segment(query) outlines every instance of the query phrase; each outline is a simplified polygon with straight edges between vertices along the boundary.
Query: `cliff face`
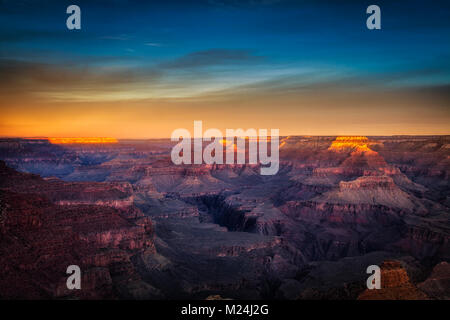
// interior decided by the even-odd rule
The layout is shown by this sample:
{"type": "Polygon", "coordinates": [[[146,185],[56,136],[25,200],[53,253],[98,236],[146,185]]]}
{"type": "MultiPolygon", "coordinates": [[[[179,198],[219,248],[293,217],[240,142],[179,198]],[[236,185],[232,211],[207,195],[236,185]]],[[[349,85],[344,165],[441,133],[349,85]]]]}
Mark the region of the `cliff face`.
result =
{"type": "Polygon", "coordinates": [[[411,253],[418,258],[433,257],[439,257],[440,260],[450,260],[450,234],[446,232],[446,228],[441,229],[438,223],[432,221],[429,225],[424,224],[413,220],[407,226],[402,239],[395,244],[403,250],[411,253]]]}
{"type": "Polygon", "coordinates": [[[131,260],[136,255],[155,252],[153,240],[153,229],[152,222],[136,209],[130,215],[130,208],[118,208],[106,205],[78,204],[61,204],[50,199],[55,198],[55,190],[70,194],[73,199],[84,198],[85,187],[76,184],[44,180],[34,175],[17,173],[0,162],[0,203],[1,207],[0,224],[0,267],[3,271],[0,275],[0,297],[5,298],[115,298],[119,293],[133,297],[130,287],[141,287],[138,293],[151,296],[151,292],[141,280],[131,260]],[[81,268],[82,278],[82,290],[71,291],[66,288],[66,270],[69,265],[77,265],[81,268]]]}
{"type": "Polygon", "coordinates": [[[420,205],[415,199],[399,188],[391,177],[387,176],[363,176],[351,181],[341,181],[339,184],[339,189],[324,194],[321,200],[330,203],[369,204],[376,206],[377,205],[383,205],[387,207],[401,209],[411,211],[419,209],[420,205]]]}

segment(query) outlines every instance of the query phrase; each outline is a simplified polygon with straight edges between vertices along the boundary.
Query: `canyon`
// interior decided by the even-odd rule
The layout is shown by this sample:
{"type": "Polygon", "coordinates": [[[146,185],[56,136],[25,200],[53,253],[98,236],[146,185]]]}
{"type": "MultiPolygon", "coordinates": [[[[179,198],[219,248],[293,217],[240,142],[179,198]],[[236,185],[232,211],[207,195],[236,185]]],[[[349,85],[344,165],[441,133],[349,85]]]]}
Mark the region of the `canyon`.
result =
{"type": "Polygon", "coordinates": [[[8,299],[22,298],[63,299],[204,299],[213,296],[235,299],[447,299],[450,295],[450,186],[450,136],[324,137],[289,136],[280,138],[278,174],[271,176],[260,175],[260,164],[173,164],[170,155],[174,143],[168,139],[142,140],[81,140],[0,138],[0,297],[8,299]],[[374,264],[381,266],[383,289],[377,293],[365,289],[366,267],[374,264]],[[67,265],[78,264],[82,271],[83,290],[68,290],[65,286],[67,265]]]}

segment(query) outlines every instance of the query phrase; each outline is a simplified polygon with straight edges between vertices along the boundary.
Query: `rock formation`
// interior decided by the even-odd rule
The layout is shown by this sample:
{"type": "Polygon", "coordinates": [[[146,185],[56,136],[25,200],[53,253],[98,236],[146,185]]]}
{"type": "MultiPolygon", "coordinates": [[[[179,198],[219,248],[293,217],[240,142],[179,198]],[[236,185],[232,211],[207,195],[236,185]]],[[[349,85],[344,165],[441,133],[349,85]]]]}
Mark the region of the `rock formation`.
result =
{"type": "MultiPolygon", "coordinates": [[[[82,199],[90,193],[100,200],[104,197],[113,197],[114,191],[113,186],[96,189],[94,184],[87,192],[85,184],[67,183],[60,181],[46,181],[35,175],[15,172],[0,161],[0,197],[1,205],[0,228],[0,267],[2,271],[0,278],[0,297],[7,298],[116,298],[118,292],[130,297],[139,297],[139,293],[151,298],[152,292],[141,279],[132,263],[132,257],[138,254],[155,252],[153,236],[154,229],[151,220],[136,209],[115,207],[113,203],[101,204],[85,204],[82,199]],[[83,290],[68,290],[66,286],[66,270],[69,265],[77,265],[81,268],[83,290]],[[69,203],[62,203],[54,198],[66,196],[70,196],[73,201],[69,203]],[[109,189],[112,193],[104,194],[109,189]]],[[[115,196],[124,196],[116,193],[115,196]]]]}
{"type": "Polygon", "coordinates": [[[416,286],[412,284],[406,271],[399,261],[383,261],[380,267],[381,271],[381,289],[367,289],[357,297],[360,300],[424,300],[428,298],[424,293],[418,290],[416,286]]]}
{"type": "Polygon", "coordinates": [[[387,278],[395,289],[381,298],[418,298],[423,291],[430,299],[445,299],[448,295],[445,267],[450,258],[450,187],[450,136],[413,137],[316,137],[290,136],[280,139],[280,169],[275,176],[260,176],[259,165],[175,165],[170,161],[171,140],[127,140],[114,143],[51,143],[46,139],[0,139],[0,146],[0,192],[0,252],[0,266],[5,271],[0,278],[0,296],[4,298],[190,298],[203,299],[218,295],[229,298],[334,299],[356,299],[365,289],[366,269],[369,264],[381,265],[383,261],[401,261],[401,265],[386,262],[387,278]],[[70,264],[80,264],[86,289],[79,292],[67,292],[65,268],[70,264]],[[404,288],[414,288],[413,295],[407,296],[404,288]]]}

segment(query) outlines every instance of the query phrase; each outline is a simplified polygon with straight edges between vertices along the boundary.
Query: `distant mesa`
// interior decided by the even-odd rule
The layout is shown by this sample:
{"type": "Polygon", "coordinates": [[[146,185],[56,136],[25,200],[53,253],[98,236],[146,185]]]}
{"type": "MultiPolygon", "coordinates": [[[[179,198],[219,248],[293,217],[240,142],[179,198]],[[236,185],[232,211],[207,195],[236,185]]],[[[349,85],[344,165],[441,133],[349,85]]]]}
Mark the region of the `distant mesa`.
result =
{"type": "Polygon", "coordinates": [[[118,143],[118,141],[116,138],[106,137],[78,137],[76,138],[48,138],[48,141],[53,144],[109,144],[118,143]]]}
{"type": "Polygon", "coordinates": [[[366,136],[342,136],[336,138],[328,149],[329,150],[337,152],[357,151],[361,152],[372,151],[368,146],[369,140],[366,136]]]}

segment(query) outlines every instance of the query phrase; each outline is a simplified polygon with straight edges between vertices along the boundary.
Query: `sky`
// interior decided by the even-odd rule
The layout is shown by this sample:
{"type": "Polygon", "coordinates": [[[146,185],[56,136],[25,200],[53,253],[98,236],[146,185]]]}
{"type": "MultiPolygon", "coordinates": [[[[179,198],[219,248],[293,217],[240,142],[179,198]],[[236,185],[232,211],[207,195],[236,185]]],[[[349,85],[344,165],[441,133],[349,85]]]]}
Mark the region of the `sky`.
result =
{"type": "Polygon", "coordinates": [[[193,120],[203,120],[203,128],[279,129],[281,135],[351,135],[450,134],[450,1],[314,1],[310,0],[288,1],[277,0],[129,1],[114,0],[102,1],[34,1],[0,0],[0,136],[41,137],[77,137],[156,138],[169,137],[176,128],[185,128],[193,132],[193,120]],[[381,30],[368,30],[366,26],[366,7],[375,3],[381,8],[381,30]],[[67,8],[72,3],[81,8],[81,30],[70,30],[66,28],[67,8]]]}

